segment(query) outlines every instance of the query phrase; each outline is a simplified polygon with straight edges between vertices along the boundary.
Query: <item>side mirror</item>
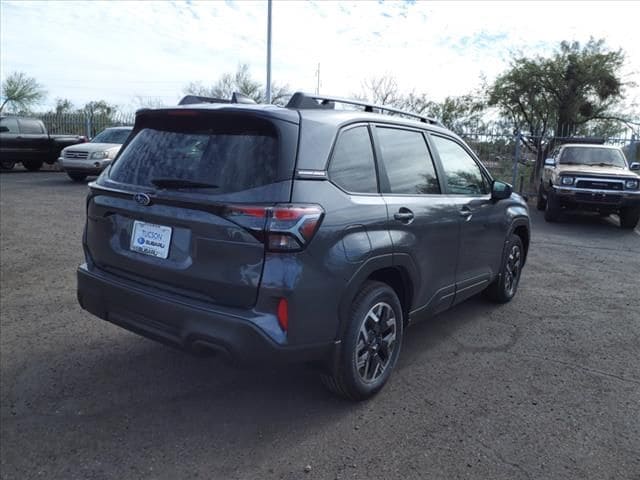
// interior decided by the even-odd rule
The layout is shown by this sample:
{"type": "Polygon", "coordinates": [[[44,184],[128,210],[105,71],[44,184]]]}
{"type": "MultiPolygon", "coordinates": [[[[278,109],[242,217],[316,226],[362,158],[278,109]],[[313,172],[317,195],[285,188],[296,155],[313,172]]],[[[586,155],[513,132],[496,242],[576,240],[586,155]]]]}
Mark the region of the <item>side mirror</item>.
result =
{"type": "Polygon", "coordinates": [[[492,183],[491,196],[492,200],[500,200],[510,198],[513,191],[512,186],[504,182],[498,181],[497,180],[492,183]]]}
{"type": "Polygon", "coordinates": [[[640,170],[640,163],[638,162],[632,162],[630,166],[630,170],[640,170]]]}
{"type": "Polygon", "coordinates": [[[546,160],[545,158],[544,165],[547,166],[555,166],[555,160],[552,158],[547,158],[546,160]]]}
{"type": "Polygon", "coordinates": [[[0,133],[4,133],[9,132],[9,128],[6,126],[0,126],[0,133]]]}

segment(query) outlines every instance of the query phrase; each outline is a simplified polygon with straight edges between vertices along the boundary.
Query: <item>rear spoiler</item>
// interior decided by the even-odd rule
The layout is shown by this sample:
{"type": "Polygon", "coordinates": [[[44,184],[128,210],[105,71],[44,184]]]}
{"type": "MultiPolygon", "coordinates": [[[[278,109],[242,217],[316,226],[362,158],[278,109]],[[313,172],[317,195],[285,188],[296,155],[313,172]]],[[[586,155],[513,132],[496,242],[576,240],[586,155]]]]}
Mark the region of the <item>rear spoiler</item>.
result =
{"type": "Polygon", "coordinates": [[[193,95],[188,95],[182,98],[178,104],[179,105],[186,105],[208,103],[237,104],[257,104],[252,98],[238,92],[233,92],[231,100],[217,98],[193,95]]]}

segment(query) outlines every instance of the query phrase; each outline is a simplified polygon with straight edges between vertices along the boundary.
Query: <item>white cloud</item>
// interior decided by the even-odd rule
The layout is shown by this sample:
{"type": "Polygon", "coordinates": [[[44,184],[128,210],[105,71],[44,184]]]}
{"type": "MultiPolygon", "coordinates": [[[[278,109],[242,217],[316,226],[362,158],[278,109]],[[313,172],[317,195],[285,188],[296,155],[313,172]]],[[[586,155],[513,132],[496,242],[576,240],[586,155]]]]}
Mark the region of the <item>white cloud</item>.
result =
{"type": "MultiPolygon", "coordinates": [[[[491,79],[507,67],[510,52],[520,51],[528,55],[549,53],[562,40],[588,41],[589,37],[605,38],[610,48],[622,48],[628,53],[624,79],[637,81],[640,68],[640,30],[636,26],[640,13],[640,2],[622,2],[448,3],[428,2],[273,2],[273,79],[299,90],[315,90],[317,62],[321,64],[322,92],[345,96],[358,91],[364,78],[388,73],[396,77],[402,89],[424,92],[434,99],[466,93],[477,86],[481,73],[491,79]]],[[[177,2],[62,2],[3,1],[0,5],[0,75],[19,69],[37,78],[49,91],[49,101],[64,96],[79,104],[98,97],[120,104],[128,104],[135,95],[163,98],[168,104],[179,99],[183,87],[190,81],[214,82],[222,73],[235,70],[238,63],[249,63],[256,79],[265,78],[266,50],[266,1],[213,2],[209,1],[177,2]]],[[[638,101],[640,97],[636,88],[631,97],[638,101]]]]}

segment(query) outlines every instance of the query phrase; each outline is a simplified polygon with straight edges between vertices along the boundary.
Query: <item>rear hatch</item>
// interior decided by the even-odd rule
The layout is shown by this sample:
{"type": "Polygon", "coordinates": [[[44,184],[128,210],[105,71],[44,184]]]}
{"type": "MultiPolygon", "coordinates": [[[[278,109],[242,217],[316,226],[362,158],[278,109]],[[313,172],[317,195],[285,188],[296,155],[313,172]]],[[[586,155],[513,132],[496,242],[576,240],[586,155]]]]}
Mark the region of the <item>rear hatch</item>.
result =
{"type": "Polygon", "coordinates": [[[264,215],[256,215],[250,206],[265,206],[289,201],[298,139],[297,114],[283,109],[274,114],[265,110],[226,107],[142,111],[137,117],[133,133],[110,168],[91,187],[87,207],[86,250],[90,261],[99,268],[142,284],[229,306],[248,307],[255,303],[262,273],[265,254],[264,240],[259,236],[266,220],[264,215]]]}

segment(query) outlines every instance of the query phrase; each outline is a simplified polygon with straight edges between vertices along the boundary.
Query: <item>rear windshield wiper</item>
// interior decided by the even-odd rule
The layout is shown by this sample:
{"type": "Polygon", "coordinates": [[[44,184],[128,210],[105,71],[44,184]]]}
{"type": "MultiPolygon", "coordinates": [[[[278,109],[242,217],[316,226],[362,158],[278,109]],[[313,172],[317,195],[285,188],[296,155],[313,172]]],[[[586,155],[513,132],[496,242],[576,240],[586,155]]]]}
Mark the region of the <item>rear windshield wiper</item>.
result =
{"type": "Polygon", "coordinates": [[[170,189],[193,188],[219,188],[219,186],[214,184],[207,183],[183,179],[165,178],[156,178],[151,180],[151,183],[157,187],[163,189],[170,189]]]}

